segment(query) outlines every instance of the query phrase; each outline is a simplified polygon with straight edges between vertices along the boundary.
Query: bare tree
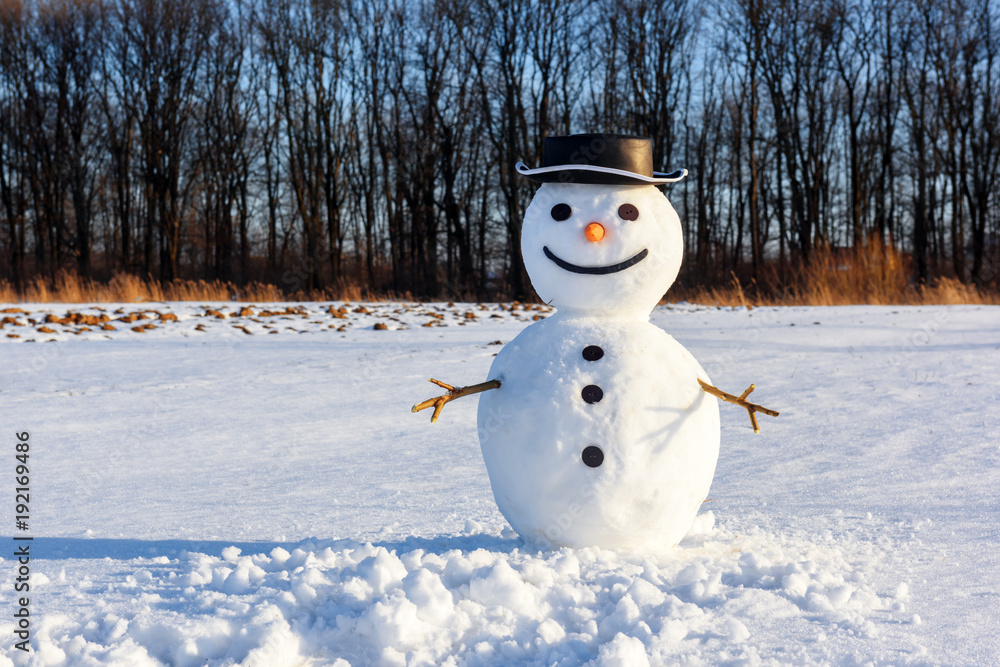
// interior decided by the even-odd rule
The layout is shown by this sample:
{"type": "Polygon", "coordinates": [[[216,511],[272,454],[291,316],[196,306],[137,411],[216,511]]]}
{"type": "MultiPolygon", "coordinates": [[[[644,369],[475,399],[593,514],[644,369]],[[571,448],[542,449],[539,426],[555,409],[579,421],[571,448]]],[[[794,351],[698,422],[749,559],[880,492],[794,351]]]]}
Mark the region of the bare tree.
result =
{"type": "Polygon", "coordinates": [[[868,106],[875,82],[873,70],[873,43],[879,30],[881,16],[874,5],[853,0],[837,0],[834,5],[834,25],[833,50],[837,71],[843,91],[842,105],[846,115],[848,146],[848,162],[850,229],[851,243],[856,250],[861,250],[865,239],[865,203],[867,199],[866,177],[871,171],[873,155],[862,142],[862,126],[870,115],[868,106]]]}
{"type": "Polygon", "coordinates": [[[22,133],[24,122],[22,104],[22,71],[25,66],[24,59],[27,48],[27,21],[19,4],[3,2],[0,6],[0,203],[6,222],[7,237],[6,241],[10,265],[7,275],[19,286],[25,276],[26,233],[26,221],[29,204],[23,175],[26,158],[22,133]]]}
{"type": "Polygon", "coordinates": [[[929,244],[932,238],[930,234],[933,218],[933,188],[929,182],[934,163],[933,154],[934,139],[931,128],[934,104],[932,81],[932,52],[928,44],[931,39],[936,18],[928,11],[921,14],[915,6],[906,17],[905,30],[901,47],[901,88],[907,111],[909,146],[909,162],[913,191],[912,200],[913,214],[912,249],[917,267],[917,278],[922,284],[929,280],[929,244]]]}
{"type": "Polygon", "coordinates": [[[618,95],[619,99],[627,100],[629,123],[623,129],[652,138],[654,165],[671,165],[678,142],[679,128],[683,126],[683,114],[679,113],[686,99],[687,76],[695,54],[698,14],[693,3],[686,0],[668,3],[639,0],[616,0],[607,10],[618,15],[620,24],[616,41],[624,56],[621,86],[624,94],[618,95]]]}
{"type": "Polygon", "coordinates": [[[122,74],[135,82],[134,97],[122,101],[132,106],[139,133],[145,216],[142,244],[145,268],[150,271],[154,264],[154,251],[158,256],[159,275],[168,281],[177,277],[185,207],[193,181],[188,164],[201,62],[207,51],[209,36],[218,17],[218,6],[206,0],[196,4],[172,0],[127,0],[123,3],[121,18],[129,49],[122,74]]]}
{"type": "Polygon", "coordinates": [[[527,201],[527,192],[514,165],[519,159],[531,163],[540,157],[529,140],[525,102],[525,77],[528,55],[524,47],[526,24],[530,17],[527,0],[477,0],[473,9],[473,17],[481,32],[473,38],[486,46],[475,59],[476,86],[481,110],[493,148],[493,159],[498,165],[498,185],[503,198],[502,218],[505,230],[505,271],[509,288],[514,298],[522,298],[528,293],[528,281],[520,256],[520,224],[527,201]]]}

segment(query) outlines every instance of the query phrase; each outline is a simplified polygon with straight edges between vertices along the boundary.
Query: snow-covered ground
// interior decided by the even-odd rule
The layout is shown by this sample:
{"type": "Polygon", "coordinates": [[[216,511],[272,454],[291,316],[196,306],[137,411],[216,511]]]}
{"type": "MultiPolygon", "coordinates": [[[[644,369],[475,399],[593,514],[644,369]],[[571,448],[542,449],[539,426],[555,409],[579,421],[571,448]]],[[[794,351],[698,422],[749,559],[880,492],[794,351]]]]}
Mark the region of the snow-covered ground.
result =
{"type": "Polygon", "coordinates": [[[256,304],[168,304],[110,306],[22,305],[0,316],[0,544],[0,665],[151,665],[584,664],[996,664],[1000,655],[1000,376],[1000,307],[877,307],[718,309],[685,305],[657,308],[652,319],[692,351],[719,387],[737,394],[754,381],[753,400],[782,411],[778,419],[760,416],[762,433],[753,435],[745,411],[723,404],[722,452],[710,497],[689,535],[675,550],[632,555],[595,549],[538,551],[513,535],[496,509],[478,446],[474,397],[449,404],[436,425],[409,406],[438,393],[428,376],[460,385],[483,381],[500,341],[507,343],[542,310],[470,304],[256,304]],[[15,536],[31,535],[30,654],[15,648],[15,536]],[[30,530],[15,530],[15,433],[30,432],[30,530]],[[120,320],[144,309],[147,319],[120,320]]]}

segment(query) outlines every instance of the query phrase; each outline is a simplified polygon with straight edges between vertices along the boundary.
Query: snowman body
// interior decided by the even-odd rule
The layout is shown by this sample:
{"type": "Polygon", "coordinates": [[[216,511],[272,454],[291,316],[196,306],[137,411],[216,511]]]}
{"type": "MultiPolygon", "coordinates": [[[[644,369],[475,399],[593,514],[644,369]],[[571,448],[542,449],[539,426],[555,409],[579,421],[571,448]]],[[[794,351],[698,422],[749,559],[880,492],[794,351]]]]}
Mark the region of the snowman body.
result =
{"type": "Polygon", "coordinates": [[[686,349],[657,326],[643,320],[607,320],[558,314],[528,327],[500,351],[491,368],[490,377],[501,380],[501,389],[482,395],[479,407],[479,431],[481,446],[498,507],[516,531],[531,542],[560,546],[603,546],[644,549],[673,546],[684,536],[709,489],[719,452],[719,414],[716,400],[701,390],[696,378],[709,379],[686,349]]]}
{"type": "Polygon", "coordinates": [[[682,254],[680,222],[666,198],[653,186],[546,184],[539,189],[525,216],[521,250],[536,292],[559,309],[555,315],[530,325],[499,352],[488,375],[502,386],[480,396],[478,418],[480,444],[498,507],[514,529],[529,541],[548,546],[660,549],[675,546],[687,531],[709,489],[718,457],[720,436],[718,402],[702,390],[697,380],[712,381],[684,347],[649,321],[649,313],[677,275],[682,254]],[[603,229],[592,235],[595,224],[603,229]]]}

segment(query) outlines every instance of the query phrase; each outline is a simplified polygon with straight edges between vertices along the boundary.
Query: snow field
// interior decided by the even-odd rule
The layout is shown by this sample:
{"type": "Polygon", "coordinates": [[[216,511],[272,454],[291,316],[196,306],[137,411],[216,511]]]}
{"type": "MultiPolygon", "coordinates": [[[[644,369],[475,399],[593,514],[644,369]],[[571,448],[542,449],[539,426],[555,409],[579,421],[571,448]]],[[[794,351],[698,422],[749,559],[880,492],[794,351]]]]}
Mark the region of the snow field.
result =
{"type": "MultiPolygon", "coordinates": [[[[435,426],[409,406],[436,393],[427,376],[465,385],[483,380],[500,342],[510,341],[537,313],[495,305],[335,304],[331,315],[328,304],[307,304],[298,315],[239,316],[243,304],[208,304],[235,317],[206,316],[203,305],[155,304],[178,317],[142,334],[128,330],[73,332],[81,325],[49,323],[58,342],[24,345],[47,314],[102,311],[73,306],[20,306],[19,338],[0,338],[0,434],[32,431],[32,655],[13,650],[11,616],[0,611],[0,665],[164,665],[837,664],[988,665],[1000,654],[1000,555],[999,432],[1000,309],[983,307],[714,309],[683,305],[657,308],[652,319],[687,347],[720,387],[736,393],[756,381],[754,400],[782,411],[778,419],[761,417],[762,434],[754,437],[744,411],[722,405],[722,452],[709,500],[680,547],[664,553],[629,553],[593,549],[536,551],[511,532],[495,507],[476,438],[476,400],[450,403],[435,426]]],[[[13,596],[12,558],[0,551],[0,601],[13,596]]],[[[2,466],[0,490],[12,487],[9,466],[2,466]]],[[[11,503],[4,503],[1,526],[11,526],[11,503]]]]}

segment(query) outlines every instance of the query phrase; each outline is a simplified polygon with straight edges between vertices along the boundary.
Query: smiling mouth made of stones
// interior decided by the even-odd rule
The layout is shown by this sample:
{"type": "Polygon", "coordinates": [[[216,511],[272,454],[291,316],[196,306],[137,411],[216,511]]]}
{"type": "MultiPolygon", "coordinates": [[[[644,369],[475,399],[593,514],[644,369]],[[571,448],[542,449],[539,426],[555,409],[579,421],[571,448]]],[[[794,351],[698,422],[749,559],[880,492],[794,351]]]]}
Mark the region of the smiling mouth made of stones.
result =
{"type": "Polygon", "coordinates": [[[648,254],[648,249],[644,249],[632,257],[622,262],[613,265],[589,267],[575,265],[560,258],[550,251],[548,247],[544,246],[543,251],[547,258],[548,258],[561,268],[568,271],[581,274],[600,275],[615,273],[627,269],[645,259],[648,254]]]}

